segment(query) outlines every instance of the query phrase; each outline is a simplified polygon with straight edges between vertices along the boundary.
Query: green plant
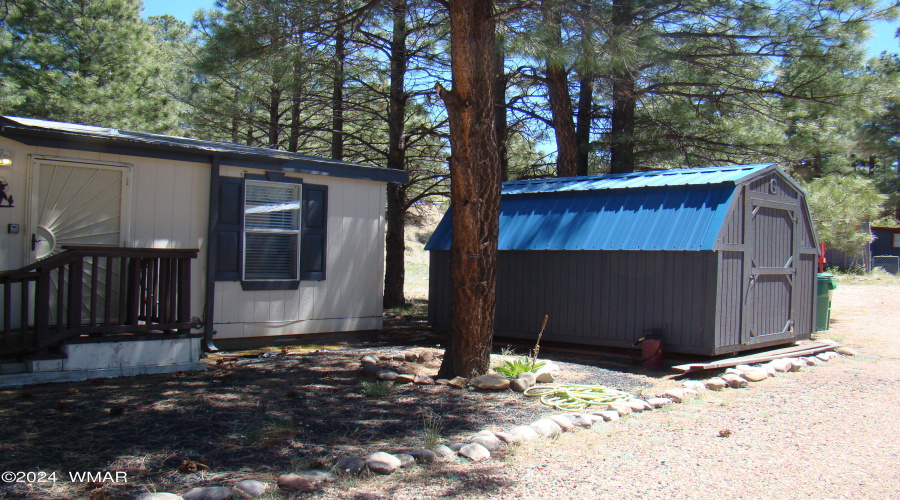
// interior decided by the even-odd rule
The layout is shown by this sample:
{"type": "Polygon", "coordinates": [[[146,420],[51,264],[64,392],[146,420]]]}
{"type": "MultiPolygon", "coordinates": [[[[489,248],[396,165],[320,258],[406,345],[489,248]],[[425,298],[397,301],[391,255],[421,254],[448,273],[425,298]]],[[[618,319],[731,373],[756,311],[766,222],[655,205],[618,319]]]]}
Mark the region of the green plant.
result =
{"type": "Polygon", "coordinates": [[[495,367],[494,370],[499,374],[511,379],[515,379],[522,373],[531,372],[535,372],[547,363],[540,361],[536,361],[532,358],[528,356],[524,356],[520,358],[512,360],[506,360],[501,364],[495,367]]]}
{"type": "Polygon", "coordinates": [[[432,412],[427,410],[423,418],[423,428],[424,432],[425,448],[431,450],[438,445],[441,437],[441,433],[443,429],[440,417],[432,412]]]}
{"type": "Polygon", "coordinates": [[[248,439],[253,443],[271,446],[283,443],[293,438],[296,433],[296,428],[292,420],[287,417],[272,417],[261,421],[252,426],[246,434],[248,439]]]}
{"type": "Polygon", "coordinates": [[[386,396],[390,394],[392,390],[392,385],[387,381],[380,380],[375,382],[365,381],[361,381],[361,391],[364,395],[377,398],[386,396]]]}

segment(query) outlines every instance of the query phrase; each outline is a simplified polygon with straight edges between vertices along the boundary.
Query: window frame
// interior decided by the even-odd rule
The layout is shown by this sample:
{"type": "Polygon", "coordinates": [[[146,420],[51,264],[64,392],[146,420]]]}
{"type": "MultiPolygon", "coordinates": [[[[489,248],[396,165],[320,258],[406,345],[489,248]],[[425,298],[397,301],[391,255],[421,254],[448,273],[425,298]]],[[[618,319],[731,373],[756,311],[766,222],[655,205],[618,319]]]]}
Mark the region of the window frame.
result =
{"type": "Polygon", "coordinates": [[[297,183],[292,179],[270,180],[266,178],[255,178],[245,175],[242,205],[243,214],[241,228],[242,237],[241,256],[241,282],[275,282],[288,283],[299,282],[300,272],[302,221],[303,187],[301,179],[296,179],[297,183]],[[247,215],[247,199],[250,185],[261,186],[270,186],[277,189],[279,184],[291,184],[297,186],[295,199],[297,203],[296,214],[296,229],[267,229],[248,226],[247,215]],[[269,278],[247,277],[247,258],[248,252],[247,237],[251,234],[268,234],[293,235],[293,246],[291,252],[293,256],[293,276],[285,278],[269,278]]]}

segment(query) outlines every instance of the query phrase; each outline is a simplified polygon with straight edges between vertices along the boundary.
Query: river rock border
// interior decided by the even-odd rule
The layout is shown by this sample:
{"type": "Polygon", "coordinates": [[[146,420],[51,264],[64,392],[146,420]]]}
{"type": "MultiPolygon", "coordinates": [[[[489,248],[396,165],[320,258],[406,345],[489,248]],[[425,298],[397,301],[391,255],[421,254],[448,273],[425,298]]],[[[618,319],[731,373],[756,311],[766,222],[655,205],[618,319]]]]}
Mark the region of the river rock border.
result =
{"type": "MultiPolygon", "coordinates": [[[[686,380],[681,387],[664,390],[652,398],[613,403],[587,413],[559,413],[541,418],[529,424],[516,426],[504,431],[483,430],[474,434],[466,441],[437,445],[432,449],[409,450],[398,454],[376,451],[365,458],[347,456],[338,458],[330,470],[313,469],[293,474],[282,474],[273,486],[256,480],[244,479],[231,486],[213,486],[193,488],[181,496],[170,493],[142,493],[135,500],[226,500],[234,497],[255,498],[262,496],[271,486],[290,491],[313,491],[323,484],[336,481],[339,476],[360,476],[369,474],[390,475],[399,469],[463,457],[473,462],[481,462],[513,445],[545,438],[551,438],[567,432],[617,420],[624,415],[648,411],[672,404],[683,403],[707,391],[718,391],[728,388],[746,388],[750,383],[758,382],[782,373],[799,371],[805,367],[822,365],[843,355],[857,356],[858,352],[832,341],[823,340],[834,346],[834,350],[807,357],[786,357],[755,365],[741,365],[726,369],[723,375],[703,380],[686,380]]],[[[364,355],[361,360],[363,374],[397,383],[397,378],[404,375],[397,370],[379,364],[378,359],[371,355],[364,355]],[[379,374],[381,370],[392,370],[397,377],[383,379],[379,374]]],[[[500,376],[482,376],[498,387],[492,389],[486,384],[478,383],[478,376],[470,381],[460,377],[449,381],[441,380],[429,382],[461,388],[472,386],[488,390],[504,390],[510,387],[509,379],[505,384],[493,379],[500,376]]],[[[384,358],[389,360],[429,362],[435,359],[435,354],[427,349],[384,358]]],[[[407,383],[428,384],[425,379],[417,380],[413,377],[407,383]]]]}

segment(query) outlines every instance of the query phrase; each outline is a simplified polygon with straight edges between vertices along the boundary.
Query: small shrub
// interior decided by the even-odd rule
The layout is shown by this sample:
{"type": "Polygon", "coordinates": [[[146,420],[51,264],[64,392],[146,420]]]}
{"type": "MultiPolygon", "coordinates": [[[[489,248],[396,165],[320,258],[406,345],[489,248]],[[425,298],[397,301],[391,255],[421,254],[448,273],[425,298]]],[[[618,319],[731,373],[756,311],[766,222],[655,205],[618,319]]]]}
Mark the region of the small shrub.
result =
{"type": "Polygon", "coordinates": [[[536,361],[532,358],[524,355],[522,358],[511,360],[507,360],[494,368],[497,373],[510,379],[515,379],[522,373],[531,372],[535,372],[547,363],[543,361],[536,361]]]}
{"type": "Polygon", "coordinates": [[[440,442],[442,429],[442,425],[440,417],[430,411],[424,415],[423,424],[425,448],[431,450],[440,442]]]}
{"type": "Polygon", "coordinates": [[[251,442],[268,446],[273,446],[284,443],[293,438],[296,433],[296,428],[292,420],[288,418],[275,417],[266,419],[253,425],[247,433],[247,437],[251,442]]]}
{"type": "Polygon", "coordinates": [[[384,397],[390,394],[393,386],[387,381],[380,380],[375,382],[367,381],[361,381],[361,393],[367,396],[379,398],[380,397],[384,397]]]}

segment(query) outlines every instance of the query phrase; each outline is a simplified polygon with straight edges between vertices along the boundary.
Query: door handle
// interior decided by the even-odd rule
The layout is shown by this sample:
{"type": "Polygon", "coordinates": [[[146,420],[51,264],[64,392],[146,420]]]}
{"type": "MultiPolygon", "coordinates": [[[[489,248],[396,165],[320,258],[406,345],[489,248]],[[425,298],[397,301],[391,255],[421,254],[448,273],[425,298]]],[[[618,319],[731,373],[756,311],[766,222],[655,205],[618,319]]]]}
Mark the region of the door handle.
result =
{"type": "Polygon", "coordinates": [[[39,242],[43,242],[47,240],[37,238],[35,233],[32,233],[31,238],[31,245],[32,251],[36,251],[36,244],[39,242]]]}

